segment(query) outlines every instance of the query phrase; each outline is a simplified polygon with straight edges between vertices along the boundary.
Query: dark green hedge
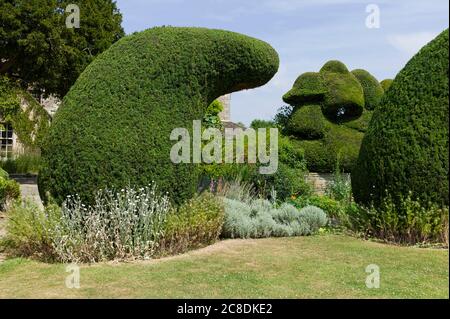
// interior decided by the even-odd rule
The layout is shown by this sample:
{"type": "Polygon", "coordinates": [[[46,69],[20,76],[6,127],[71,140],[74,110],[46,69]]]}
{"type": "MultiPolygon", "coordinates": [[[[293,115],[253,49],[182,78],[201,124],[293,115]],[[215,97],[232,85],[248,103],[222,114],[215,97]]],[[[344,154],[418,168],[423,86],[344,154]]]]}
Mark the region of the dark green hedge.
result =
{"type": "Polygon", "coordinates": [[[277,71],[279,63],[278,53],[269,45],[262,41],[232,32],[199,28],[158,27],[123,38],[94,60],[81,75],[66,97],[56,115],[42,151],[43,165],[38,182],[41,195],[44,199],[48,193],[60,203],[70,194],[78,193],[84,201],[91,202],[96,189],[108,187],[142,186],[155,181],[162,190],[169,192],[175,202],[179,203],[191,197],[196,190],[198,179],[198,172],[192,164],[173,164],[170,159],[170,149],[176,143],[169,140],[173,128],[185,128],[192,131],[192,121],[202,119],[206,107],[219,96],[244,89],[255,88],[268,82],[277,71]]]}
{"type": "Polygon", "coordinates": [[[290,118],[287,125],[286,130],[288,133],[297,137],[308,140],[320,139],[324,137],[328,129],[329,123],[325,118],[322,113],[320,105],[310,104],[296,108],[290,118]]]}
{"type": "Polygon", "coordinates": [[[283,100],[287,103],[294,106],[301,105],[305,103],[319,102],[324,100],[325,95],[328,91],[324,84],[323,77],[318,73],[312,72],[308,72],[299,76],[295,82],[292,89],[287,93],[283,96],[283,100]]]}
{"type": "Polygon", "coordinates": [[[324,115],[332,122],[339,123],[353,120],[358,118],[362,113],[364,109],[364,94],[363,89],[357,78],[352,74],[342,62],[336,61],[328,61],[322,68],[319,73],[309,72],[300,75],[294,84],[292,89],[283,96],[283,100],[287,103],[293,106],[301,106],[308,103],[320,104],[324,115]]]}
{"type": "Polygon", "coordinates": [[[340,168],[348,173],[352,171],[357,160],[361,143],[363,137],[363,133],[359,132],[344,125],[329,123],[329,129],[323,139],[309,140],[292,139],[292,143],[297,147],[304,150],[304,154],[306,161],[308,170],[312,172],[330,173],[334,171],[336,167],[336,163],[339,157],[340,168]]]}
{"type": "Polygon", "coordinates": [[[410,191],[413,197],[426,204],[430,202],[446,205],[449,203],[449,186],[448,182],[449,164],[449,90],[448,86],[449,56],[449,37],[447,29],[421,50],[405,67],[399,74],[376,110],[362,144],[357,166],[352,175],[353,190],[355,198],[359,203],[379,205],[387,193],[396,200],[407,197],[410,191]]]}
{"type": "Polygon", "coordinates": [[[336,61],[329,61],[324,65],[319,73],[308,72],[298,78],[290,91],[283,96],[283,100],[292,106],[292,110],[288,112],[286,108],[278,115],[276,119],[284,118],[288,120],[278,121],[284,128],[283,132],[287,135],[292,137],[298,147],[304,149],[309,171],[322,172],[332,172],[336,166],[336,162],[339,156],[341,168],[347,171],[351,171],[356,162],[363,135],[367,128],[372,116],[372,111],[364,109],[366,95],[370,101],[369,106],[377,104],[372,100],[374,93],[379,98],[381,87],[377,80],[365,71],[355,71],[357,76],[350,72],[342,62],[336,61]],[[374,86],[375,93],[370,92],[374,86]],[[358,78],[362,78],[361,83],[358,78]]]}
{"type": "Polygon", "coordinates": [[[367,131],[370,121],[373,115],[373,111],[370,111],[365,109],[362,115],[358,119],[348,122],[342,124],[347,127],[363,133],[367,131]]]}
{"type": "Polygon", "coordinates": [[[384,94],[383,88],[376,78],[367,71],[362,69],[356,69],[351,72],[358,80],[361,84],[363,89],[366,109],[370,110],[374,110],[379,103],[384,94]]]}
{"type": "Polygon", "coordinates": [[[323,76],[325,84],[328,90],[322,108],[323,113],[331,122],[340,123],[356,119],[361,116],[364,110],[364,93],[361,85],[354,75],[349,72],[347,73],[340,73],[324,72],[323,76]]]}
{"type": "Polygon", "coordinates": [[[336,60],[331,60],[327,62],[326,62],[322,68],[321,67],[320,73],[330,72],[331,73],[336,73],[347,74],[350,72],[349,71],[345,64],[340,61],[336,60]]]}
{"type": "Polygon", "coordinates": [[[385,93],[389,89],[392,84],[394,80],[390,79],[386,79],[382,81],[381,80],[380,84],[382,87],[385,93]]]}

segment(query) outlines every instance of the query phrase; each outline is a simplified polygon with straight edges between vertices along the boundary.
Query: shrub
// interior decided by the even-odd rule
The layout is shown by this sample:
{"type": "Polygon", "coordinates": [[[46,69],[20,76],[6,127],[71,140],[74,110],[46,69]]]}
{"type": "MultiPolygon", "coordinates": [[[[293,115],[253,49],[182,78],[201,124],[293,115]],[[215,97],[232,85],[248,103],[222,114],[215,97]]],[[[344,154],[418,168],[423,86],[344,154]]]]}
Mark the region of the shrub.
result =
{"type": "Polygon", "coordinates": [[[342,219],[347,227],[368,237],[376,237],[387,241],[405,244],[430,243],[446,243],[448,246],[448,220],[449,212],[448,207],[442,208],[436,205],[430,204],[424,207],[420,201],[414,200],[411,192],[408,196],[397,200],[387,195],[377,209],[374,207],[366,208],[361,206],[353,205],[347,206],[346,217],[342,219]]]}
{"type": "Polygon", "coordinates": [[[323,73],[327,72],[334,73],[348,74],[350,72],[349,71],[345,64],[340,61],[336,60],[331,60],[325,63],[325,65],[321,68],[320,72],[323,73]]]}
{"type": "Polygon", "coordinates": [[[224,205],[221,199],[208,193],[204,193],[195,197],[172,212],[168,215],[163,238],[160,245],[159,254],[165,255],[185,252],[185,251],[209,245],[217,241],[221,233],[224,220],[224,205]]]}
{"type": "Polygon", "coordinates": [[[356,119],[362,115],[365,105],[363,89],[361,85],[354,75],[349,72],[347,73],[336,73],[324,71],[323,76],[325,84],[328,89],[328,94],[325,95],[325,99],[322,105],[322,111],[325,117],[332,122],[339,123],[345,122],[356,119]]]}
{"type": "Polygon", "coordinates": [[[336,165],[336,167],[332,181],[328,184],[326,190],[326,194],[333,199],[340,201],[351,201],[352,197],[351,181],[350,178],[347,178],[342,174],[339,162],[339,156],[336,165]]]}
{"type": "Polygon", "coordinates": [[[426,206],[431,202],[443,206],[448,206],[449,202],[449,134],[448,57],[448,29],[421,50],[398,75],[375,112],[363,141],[356,167],[352,174],[352,183],[355,200],[363,205],[379,207],[387,194],[398,203],[412,191],[412,196],[426,206]]]}
{"type": "Polygon", "coordinates": [[[292,168],[280,162],[276,173],[271,175],[265,175],[259,174],[259,171],[255,171],[251,180],[254,185],[258,195],[262,198],[275,200],[276,199],[283,201],[293,195],[307,194],[310,193],[310,187],[305,180],[305,171],[298,169],[292,168]],[[273,198],[275,194],[277,198],[273,198]]]}
{"type": "Polygon", "coordinates": [[[9,158],[0,162],[0,166],[6,171],[11,174],[35,174],[39,172],[41,162],[41,158],[39,152],[32,152],[28,153],[16,155],[14,158],[9,158]]]}
{"type": "Polygon", "coordinates": [[[16,205],[8,214],[9,218],[7,224],[8,234],[5,242],[11,254],[37,257],[41,259],[63,262],[96,262],[117,259],[140,258],[151,257],[156,253],[161,239],[164,234],[165,222],[171,208],[168,197],[159,193],[154,185],[138,189],[127,188],[117,192],[110,190],[98,191],[95,197],[95,205],[85,205],[77,195],[68,197],[61,208],[55,205],[48,207],[43,211],[33,205],[16,205]]]}
{"type": "Polygon", "coordinates": [[[328,221],[327,216],[323,210],[317,207],[313,206],[308,206],[300,210],[300,212],[301,220],[309,226],[309,229],[310,233],[316,233],[321,228],[326,225],[328,221]]]}
{"type": "Polygon", "coordinates": [[[361,143],[363,137],[363,133],[349,128],[345,125],[341,125],[329,123],[329,129],[323,139],[319,140],[303,140],[291,139],[291,143],[297,148],[303,150],[308,170],[314,172],[318,172],[329,173],[334,171],[335,165],[339,154],[341,169],[346,172],[351,172],[357,160],[361,143]]]}
{"type": "Polygon", "coordinates": [[[327,196],[312,195],[310,196],[303,196],[296,198],[292,199],[288,202],[296,207],[296,208],[301,209],[310,206],[314,206],[319,208],[323,210],[329,218],[337,218],[341,216],[344,208],[344,205],[340,202],[327,196]]]}
{"type": "Polygon", "coordinates": [[[221,102],[218,100],[214,100],[208,107],[206,110],[204,117],[203,115],[202,126],[205,128],[215,128],[222,129],[223,125],[219,115],[223,110],[223,106],[221,102]]]}
{"type": "Polygon", "coordinates": [[[386,79],[382,81],[381,80],[380,84],[382,87],[384,91],[385,92],[389,91],[388,90],[392,84],[394,80],[392,79],[386,79]]]}
{"type": "Polygon", "coordinates": [[[255,200],[250,203],[244,203],[239,201],[228,199],[224,199],[225,203],[225,219],[222,236],[229,238],[256,238],[277,237],[302,236],[314,234],[319,228],[325,226],[327,222],[326,214],[321,209],[308,207],[301,211],[288,204],[283,204],[277,208],[270,202],[266,200],[255,200]]]}
{"type": "Polygon", "coordinates": [[[320,105],[304,105],[297,108],[293,113],[290,118],[286,129],[287,133],[295,136],[302,139],[309,140],[320,139],[324,137],[326,133],[329,128],[328,122],[323,115],[320,105]]]}
{"type": "Polygon", "coordinates": [[[361,84],[363,89],[366,109],[370,110],[374,110],[379,103],[384,94],[383,88],[376,78],[367,71],[362,69],[356,69],[351,72],[358,80],[361,84]]]}
{"type": "Polygon", "coordinates": [[[328,61],[319,73],[305,73],[298,78],[289,92],[284,95],[283,100],[292,106],[281,108],[276,116],[276,122],[282,129],[283,134],[290,136],[298,141],[294,142],[299,149],[303,148],[308,170],[316,172],[332,172],[339,153],[341,155],[342,167],[344,171],[350,172],[355,164],[358,156],[363,135],[367,128],[372,117],[372,112],[364,107],[374,108],[383,91],[377,80],[366,71],[362,70],[356,70],[350,73],[345,65],[338,61],[328,61]],[[316,106],[322,107],[320,112],[316,106]]]}
{"type": "Polygon", "coordinates": [[[342,62],[336,61],[328,61],[322,68],[319,73],[308,72],[300,76],[295,82],[292,89],[282,97],[286,103],[296,107],[311,103],[321,105],[323,114],[332,122],[346,122],[358,118],[362,113],[364,109],[364,93],[361,85],[355,76],[349,72],[347,68],[342,62]]]}
{"type": "Polygon", "coordinates": [[[324,98],[327,92],[328,92],[322,77],[319,73],[308,72],[299,76],[295,82],[292,89],[287,93],[283,96],[283,100],[287,103],[294,106],[298,106],[307,103],[321,102],[324,98]]]}
{"type": "Polygon", "coordinates": [[[277,192],[277,196],[281,201],[287,198],[294,194],[305,194],[310,192],[310,187],[306,182],[304,178],[306,170],[306,164],[303,152],[300,148],[294,146],[288,138],[279,136],[278,170],[273,175],[262,175],[259,171],[259,164],[214,164],[202,165],[203,174],[202,183],[202,189],[208,189],[215,191],[218,184],[223,183],[238,181],[251,185],[257,195],[263,198],[271,198],[273,191],[277,192]]]}
{"type": "MultiPolygon", "coordinates": [[[[365,109],[361,117],[355,120],[344,123],[342,125],[362,133],[365,133],[367,130],[373,114],[373,111],[368,111],[370,110],[365,109]]],[[[361,139],[362,141],[362,137],[361,135],[361,139]]]]}
{"type": "Polygon", "coordinates": [[[265,42],[232,32],[199,28],[158,27],[122,38],[93,61],[80,76],[65,98],[55,117],[42,149],[43,162],[38,181],[41,197],[45,199],[50,195],[60,204],[68,194],[78,193],[83,201],[91,204],[98,188],[114,187],[119,188],[129,185],[139,187],[154,181],[179,204],[190,198],[197,191],[199,170],[188,164],[174,164],[170,159],[170,151],[173,144],[169,139],[173,128],[186,128],[192,131],[192,121],[202,119],[208,105],[219,96],[236,91],[258,87],[268,82],[278,70],[279,59],[275,50],[265,42]]]}
{"type": "Polygon", "coordinates": [[[8,254],[18,257],[30,257],[49,262],[59,260],[54,245],[54,238],[57,225],[61,219],[61,209],[55,205],[49,205],[45,210],[41,210],[36,204],[30,201],[15,202],[7,212],[6,235],[2,244],[8,254]]]}
{"type": "Polygon", "coordinates": [[[172,208],[166,195],[159,193],[155,186],[151,185],[140,189],[127,188],[117,192],[110,190],[99,191],[96,195],[94,205],[85,205],[78,196],[70,196],[63,204],[62,208],[54,204],[47,206],[43,211],[31,202],[17,203],[8,211],[7,236],[2,244],[8,253],[15,256],[28,256],[47,261],[70,262],[94,262],[121,259],[150,258],[179,253],[213,243],[221,234],[224,217],[224,205],[222,199],[207,193],[195,197],[178,208],[172,208]]]}
{"type": "Polygon", "coordinates": [[[9,177],[9,173],[0,167],[0,178],[8,179],[9,177]]]}
{"type": "Polygon", "coordinates": [[[0,177],[0,210],[4,209],[6,204],[7,204],[21,197],[20,189],[20,186],[16,181],[12,180],[2,177],[0,177]]]}
{"type": "Polygon", "coordinates": [[[257,119],[255,120],[253,120],[250,126],[253,129],[257,130],[260,128],[276,128],[277,126],[274,121],[261,120],[257,119]]]}
{"type": "Polygon", "coordinates": [[[218,187],[217,194],[219,196],[234,200],[241,201],[239,202],[249,203],[253,200],[257,198],[257,193],[255,189],[253,184],[245,182],[243,182],[239,177],[234,180],[226,182],[218,187]]]}

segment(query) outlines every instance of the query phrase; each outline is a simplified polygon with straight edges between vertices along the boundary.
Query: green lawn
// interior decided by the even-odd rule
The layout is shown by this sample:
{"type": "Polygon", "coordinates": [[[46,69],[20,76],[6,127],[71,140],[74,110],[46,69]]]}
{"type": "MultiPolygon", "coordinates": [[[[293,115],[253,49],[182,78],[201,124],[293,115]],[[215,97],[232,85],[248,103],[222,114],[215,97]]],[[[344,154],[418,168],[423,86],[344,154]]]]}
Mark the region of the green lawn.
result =
{"type": "Polygon", "coordinates": [[[440,250],[398,247],[380,244],[337,235],[322,235],[314,237],[252,240],[236,240],[224,241],[210,247],[184,255],[157,261],[145,261],[125,263],[112,263],[81,267],[81,289],[69,289],[65,287],[65,266],[44,264],[24,259],[13,259],[0,263],[0,298],[198,298],[449,298],[448,250],[440,250]],[[378,264],[381,270],[381,289],[367,289],[365,283],[366,276],[365,269],[368,264],[378,264]]]}

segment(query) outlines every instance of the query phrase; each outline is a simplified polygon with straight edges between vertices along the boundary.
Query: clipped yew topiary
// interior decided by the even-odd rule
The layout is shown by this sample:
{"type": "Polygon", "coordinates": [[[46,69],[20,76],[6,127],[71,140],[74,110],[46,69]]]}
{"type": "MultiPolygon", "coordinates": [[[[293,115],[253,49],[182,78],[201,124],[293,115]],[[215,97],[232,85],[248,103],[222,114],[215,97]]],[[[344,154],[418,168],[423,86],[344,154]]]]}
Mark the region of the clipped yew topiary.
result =
{"type": "Polygon", "coordinates": [[[336,73],[347,74],[350,72],[349,71],[346,65],[340,61],[336,60],[331,60],[327,62],[326,62],[322,68],[321,67],[320,73],[330,72],[331,73],[336,73]]]}
{"type": "Polygon", "coordinates": [[[352,175],[352,183],[354,195],[357,202],[368,205],[373,203],[376,207],[382,203],[383,199],[389,197],[396,201],[407,198],[411,191],[412,199],[418,199],[422,204],[434,203],[447,206],[449,202],[449,99],[448,77],[449,65],[449,37],[447,29],[413,57],[398,75],[375,111],[367,132],[363,140],[357,165],[352,175]]]}
{"type": "Polygon", "coordinates": [[[320,139],[324,137],[328,129],[329,123],[323,115],[321,110],[320,105],[311,104],[309,105],[305,105],[295,110],[288,121],[287,130],[292,135],[308,140],[320,139]]]}
{"type": "Polygon", "coordinates": [[[155,181],[160,189],[169,193],[174,202],[180,203],[192,196],[198,184],[198,175],[194,164],[173,164],[170,158],[171,147],[177,142],[169,140],[172,130],[176,128],[185,128],[192,132],[192,120],[201,120],[208,105],[221,95],[245,89],[255,88],[268,82],[278,70],[279,61],[278,54],[268,43],[246,36],[228,31],[196,28],[158,27],[128,36],[120,40],[93,61],[81,75],[64,99],[63,104],[57,112],[42,151],[43,166],[39,176],[39,189],[42,197],[53,196],[59,204],[69,195],[78,193],[83,201],[92,202],[96,190],[103,188],[121,188],[127,186],[143,186],[155,181]]]}
{"type": "Polygon", "coordinates": [[[370,110],[374,110],[379,103],[384,94],[383,88],[376,78],[367,71],[362,69],[356,69],[351,72],[358,80],[361,84],[363,89],[366,109],[370,110]]]}
{"type": "Polygon", "coordinates": [[[292,89],[283,96],[283,100],[287,103],[293,106],[300,106],[306,103],[313,102],[320,104],[324,115],[332,122],[339,123],[353,120],[358,118],[363,113],[364,107],[364,94],[363,89],[357,78],[352,74],[342,62],[333,60],[326,63],[322,68],[319,73],[309,72],[302,74],[295,82],[292,89]]]}
{"type": "Polygon", "coordinates": [[[303,103],[319,102],[323,101],[325,95],[328,91],[323,80],[323,77],[318,73],[312,72],[308,72],[299,76],[295,82],[292,89],[287,93],[283,96],[283,100],[287,103],[295,106],[305,104],[303,103]]]}
{"type": "Polygon", "coordinates": [[[317,172],[331,172],[335,169],[338,156],[342,170],[351,171],[357,159],[363,135],[367,128],[373,112],[367,109],[365,105],[373,106],[377,103],[371,99],[371,87],[375,87],[375,94],[383,93],[378,81],[367,72],[357,71],[356,75],[348,71],[347,67],[341,62],[333,60],[326,63],[318,73],[310,72],[302,74],[295,82],[292,89],[283,96],[283,100],[293,107],[290,114],[282,115],[287,118],[284,131],[295,140],[295,144],[304,150],[309,170],[317,172]],[[366,103],[366,96],[369,96],[369,103],[366,103]]]}
{"type": "Polygon", "coordinates": [[[381,80],[380,84],[382,87],[384,91],[384,92],[388,92],[387,91],[390,87],[392,85],[393,81],[392,79],[386,79],[382,81],[381,80]]]}

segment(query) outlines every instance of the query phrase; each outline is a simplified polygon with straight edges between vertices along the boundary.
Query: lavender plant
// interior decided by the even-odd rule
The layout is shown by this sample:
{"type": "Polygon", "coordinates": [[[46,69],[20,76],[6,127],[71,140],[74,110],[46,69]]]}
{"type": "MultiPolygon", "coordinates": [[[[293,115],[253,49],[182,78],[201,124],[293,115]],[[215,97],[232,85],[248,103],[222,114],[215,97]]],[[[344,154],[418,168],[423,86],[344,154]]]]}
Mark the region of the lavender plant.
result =
{"type": "Polygon", "coordinates": [[[116,192],[109,190],[100,190],[95,197],[95,204],[91,206],[84,205],[78,195],[68,196],[61,209],[61,221],[55,229],[54,248],[61,261],[68,262],[93,262],[116,259],[127,259],[135,257],[150,258],[158,247],[159,242],[164,234],[165,222],[171,208],[168,196],[159,194],[156,185],[152,184],[146,187],[138,189],[129,188],[116,192]]]}

